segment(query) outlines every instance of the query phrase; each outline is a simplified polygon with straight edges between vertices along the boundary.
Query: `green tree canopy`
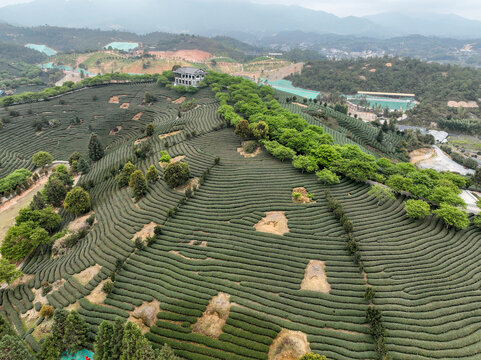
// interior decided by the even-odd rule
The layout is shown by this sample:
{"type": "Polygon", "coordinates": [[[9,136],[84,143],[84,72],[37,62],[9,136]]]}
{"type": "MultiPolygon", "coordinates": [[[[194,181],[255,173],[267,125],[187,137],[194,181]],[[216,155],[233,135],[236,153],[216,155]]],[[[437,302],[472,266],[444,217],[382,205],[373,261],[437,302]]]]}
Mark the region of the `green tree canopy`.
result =
{"type": "Polygon", "coordinates": [[[102,145],[98,137],[95,133],[92,133],[90,137],[88,148],[89,152],[89,158],[93,161],[97,161],[101,159],[104,155],[104,150],[102,145]]]}
{"type": "Polygon", "coordinates": [[[35,358],[28,350],[25,343],[18,336],[7,335],[0,339],[0,360],[35,360],[35,358]]]}
{"type": "Polygon", "coordinates": [[[178,162],[170,164],[165,168],[163,178],[166,183],[171,187],[176,187],[182,185],[186,183],[190,177],[190,171],[189,166],[187,162],[178,162]]]}
{"type": "Polygon", "coordinates": [[[294,156],[293,161],[292,163],[295,168],[299,169],[303,173],[305,172],[310,173],[314,172],[319,169],[318,168],[317,162],[315,158],[313,156],[297,155],[299,156],[294,156]]]}
{"type": "Polygon", "coordinates": [[[329,169],[326,168],[315,173],[318,179],[322,184],[329,185],[339,184],[340,183],[340,179],[336,174],[329,170],[329,169]]]}
{"type": "Polygon", "coordinates": [[[395,200],[395,196],[392,189],[388,187],[379,185],[372,185],[368,193],[370,195],[378,199],[378,205],[380,205],[385,202],[395,200]]]}
{"type": "Polygon", "coordinates": [[[468,216],[466,212],[454,206],[444,203],[442,203],[439,209],[433,211],[433,215],[434,214],[443,219],[447,226],[453,226],[458,229],[464,229],[468,227],[470,223],[468,216]]]}
{"type": "Polygon", "coordinates": [[[51,240],[48,233],[45,229],[39,227],[32,221],[26,221],[26,222],[10,227],[4,239],[0,248],[0,252],[5,259],[12,261],[17,261],[22,259],[33,251],[37,246],[48,244],[51,240]]]}
{"type": "Polygon", "coordinates": [[[147,185],[146,180],[141,170],[135,170],[131,175],[129,181],[129,186],[131,189],[133,193],[136,200],[140,200],[147,192],[147,185]]]}
{"type": "Polygon", "coordinates": [[[117,175],[117,184],[119,188],[121,188],[128,185],[130,178],[131,174],[136,170],[136,166],[134,165],[129,161],[123,166],[123,167],[119,175],[117,175]]]}
{"type": "Polygon", "coordinates": [[[422,219],[429,215],[430,213],[430,205],[426,202],[422,200],[420,200],[410,199],[405,202],[405,206],[404,208],[406,212],[407,216],[411,218],[422,219]]]}
{"type": "Polygon", "coordinates": [[[90,197],[89,193],[79,186],[75,186],[72,190],[68,192],[65,198],[64,204],[65,210],[73,214],[78,215],[83,214],[89,211],[91,207],[90,197]]]}
{"type": "Polygon", "coordinates": [[[146,174],[146,178],[148,182],[155,183],[159,178],[159,173],[155,166],[153,165],[151,165],[148,170],[146,174]]]}
{"type": "Polygon", "coordinates": [[[36,167],[44,167],[49,164],[53,162],[53,156],[49,153],[44,151],[40,151],[36,153],[32,156],[32,161],[36,167]]]}
{"type": "Polygon", "coordinates": [[[16,268],[16,264],[14,263],[10,263],[7,259],[1,258],[0,259],[0,283],[6,282],[9,284],[12,282],[22,274],[22,272],[16,268]]]}

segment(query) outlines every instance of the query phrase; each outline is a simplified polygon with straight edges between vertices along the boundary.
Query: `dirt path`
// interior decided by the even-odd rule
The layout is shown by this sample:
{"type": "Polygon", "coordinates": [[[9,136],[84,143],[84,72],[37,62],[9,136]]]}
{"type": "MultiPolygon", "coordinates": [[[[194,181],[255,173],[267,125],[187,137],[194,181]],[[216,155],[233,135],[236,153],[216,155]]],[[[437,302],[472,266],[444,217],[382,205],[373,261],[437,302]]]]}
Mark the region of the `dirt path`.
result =
{"type": "Polygon", "coordinates": [[[10,226],[14,225],[15,219],[21,209],[25,207],[30,203],[37,192],[43,189],[49,178],[45,176],[40,179],[33,185],[28,189],[21,194],[7,201],[0,206],[0,244],[8,229],[10,226]]]}

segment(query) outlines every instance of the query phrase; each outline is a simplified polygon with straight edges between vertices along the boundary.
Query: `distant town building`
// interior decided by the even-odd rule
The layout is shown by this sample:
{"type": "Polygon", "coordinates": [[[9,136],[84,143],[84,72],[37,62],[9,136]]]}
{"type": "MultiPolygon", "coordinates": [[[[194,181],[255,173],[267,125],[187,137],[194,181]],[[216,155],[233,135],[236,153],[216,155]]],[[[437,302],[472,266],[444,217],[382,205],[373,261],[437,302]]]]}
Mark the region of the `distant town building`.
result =
{"type": "Polygon", "coordinates": [[[173,72],[175,77],[174,84],[175,85],[193,86],[196,87],[202,82],[206,74],[206,72],[200,69],[191,67],[181,67],[174,71],[173,72]]]}

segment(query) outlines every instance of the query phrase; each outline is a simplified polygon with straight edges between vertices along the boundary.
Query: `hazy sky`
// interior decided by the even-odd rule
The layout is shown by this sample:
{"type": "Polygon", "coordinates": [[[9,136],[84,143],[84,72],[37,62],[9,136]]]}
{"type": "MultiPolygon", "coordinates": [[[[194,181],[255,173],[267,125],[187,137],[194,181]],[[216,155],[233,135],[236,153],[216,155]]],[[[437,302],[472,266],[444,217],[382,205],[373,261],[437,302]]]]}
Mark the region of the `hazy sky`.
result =
{"type": "MultiPolygon", "coordinates": [[[[259,3],[270,4],[275,4],[298,5],[317,10],[321,10],[329,12],[339,16],[361,16],[379,13],[388,11],[453,13],[471,19],[481,20],[481,0],[375,0],[245,0],[259,3]]],[[[0,0],[0,7],[6,5],[31,1],[33,0],[0,0]]],[[[233,0],[224,0],[228,2],[233,0]]]]}

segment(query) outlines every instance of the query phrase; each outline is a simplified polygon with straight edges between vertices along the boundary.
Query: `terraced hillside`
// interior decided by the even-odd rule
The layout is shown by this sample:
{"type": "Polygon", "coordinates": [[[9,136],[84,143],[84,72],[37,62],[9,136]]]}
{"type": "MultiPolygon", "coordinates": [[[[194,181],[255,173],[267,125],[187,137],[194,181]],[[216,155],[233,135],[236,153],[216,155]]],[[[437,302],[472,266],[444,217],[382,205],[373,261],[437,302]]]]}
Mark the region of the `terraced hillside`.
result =
{"type": "MultiPolygon", "coordinates": [[[[374,302],[382,311],[388,350],[394,359],[475,359],[480,357],[478,316],[479,280],[476,274],[481,265],[478,259],[480,232],[471,227],[464,231],[447,230],[433,217],[418,222],[405,218],[401,199],[380,206],[367,194],[370,186],[344,179],[338,185],[322,186],[313,175],[301,174],[289,164],[274,159],[263,150],[255,157],[244,158],[238,151],[241,141],[217,114],[218,102],[208,88],[194,95],[199,106],[178,116],[179,105],[172,102],[179,95],[151,84],[131,85],[115,85],[85,90],[44,103],[9,107],[8,111],[20,111],[0,132],[0,148],[11,158],[1,170],[7,174],[12,169],[30,164],[28,159],[34,151],[45,150],[64,160],[74,149],[86,153],[90,125],[107,147],[106,156],[94,164],[91,171],[80,179],[80,183],[94,182],[90,192],[96,221],[91,232],[66,255],[54,257],[48,248],[39,249],[24,263],[25,281],[0,291],[0,312],[10,320],[32,348],[37,349],[44,320],[34,318],[42,303],[47,302],[56,308],[78,309],[90,325],[92,337],[103,319],[113,320],[118,316],[136,321],[134,312],[144,305],[153,306],[157,314],[151,327],[140,325],[154,345],[170,344],[178,355],[186,359],[278,359],[287,348],[304,345],[303,334],[311,350],[333,359],[377,359],[377,354],[365,319],[369,303],[364,297],[366,285],[373,285],[377,292],[374,302]],[[162,181],[150,184],[147,195],[135,203],[129,189],[119,189],[111,171],[131,159],[144,173],[153,163],[161,173],[160,150],[167,150],[172,158],[180,156],[189,163],[192,175],[199,179],[199,187],[189,199],[180,189],[171,189],[162,181]],[[354,225],[354,234],[359,241],[366,274],[361,273],[346,250],[344,229],[329,209],[323,194],[326,189],[341,202],[354,225]],[[155,134],[146,140],[154,150],[146,159],[134,159],[132,146],[144,124],[151,121],[155,124],[155,134]],[[134,241],[138,234],[153,224],[162,225],[162,230],[149,245],[138,250],[134,241]],[[36,134],[30,123],[35,114],[58,118],[61,125],[36,134]],[[301,187],[314,196],[312,202],[295,202],[292,196],[293,190],[301,187]],[[113,292],[106,295],[99,289],[114,270],[116,274],[113,292]],[[308,275],[312,264],[319,264],[314,277],[324,279],[321,287],[310,284],[308,275]],[[140,104],[146,90],[159,100],[151,106],[140,104]],[[69,109],[83,120],[80,125],[69,125],[69,109]],[[41,296],[42,284],[47,281],[55,286],[45,297],[41,296]],[[108,102],[115,95],[125,95],[117,105],[108,102]],[[108,135],[114,126],[123,126],[116,135],[108,135]],[[130,109],[118,109],[122,102],[130,102],[130,109]],[[130,119],[142,110],[141,120],[130,119]]],[[[338,132],[332,132],[336,142],[354,143],[338,132]]]]}

